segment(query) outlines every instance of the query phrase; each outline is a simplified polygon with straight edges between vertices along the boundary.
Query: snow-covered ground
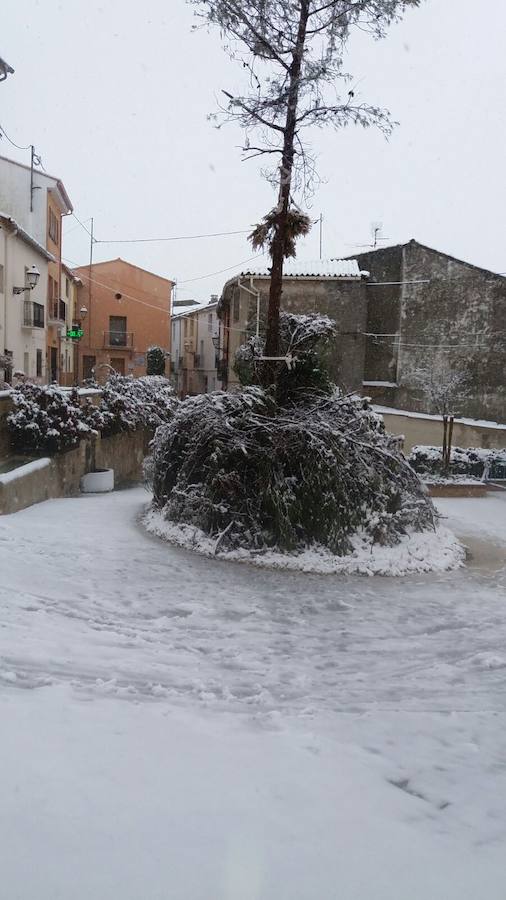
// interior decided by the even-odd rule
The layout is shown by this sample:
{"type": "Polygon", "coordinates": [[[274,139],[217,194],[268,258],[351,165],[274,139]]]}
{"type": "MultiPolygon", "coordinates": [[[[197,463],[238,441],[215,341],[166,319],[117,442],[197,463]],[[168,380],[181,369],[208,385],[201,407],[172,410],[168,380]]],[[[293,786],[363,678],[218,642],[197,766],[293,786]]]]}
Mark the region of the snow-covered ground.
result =
{"type": "Polygon", "coordinates": [[[444,574],[410,576],[404,579],[321,576],[264,570],[196,555],[146,535],[137,522],[148,498],[141,488],[107,495],[52,501],[0,520],[0,896],[10,900],[160,900],[171,897],[192,900],[429,900],[503,900],[506,786],[506,495],[437,501],[449,524],[469,546],[472,556],[466,568],[444,574]]]}

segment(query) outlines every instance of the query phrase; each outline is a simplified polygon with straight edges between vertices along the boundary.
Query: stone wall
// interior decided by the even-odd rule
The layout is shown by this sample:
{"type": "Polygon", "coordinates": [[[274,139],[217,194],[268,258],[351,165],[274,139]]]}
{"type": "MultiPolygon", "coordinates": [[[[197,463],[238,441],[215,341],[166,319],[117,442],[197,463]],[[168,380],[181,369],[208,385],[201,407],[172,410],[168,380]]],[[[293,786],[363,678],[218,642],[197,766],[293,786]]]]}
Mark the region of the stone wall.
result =
{"type": "Polygon", "coordinates": [[[94,451],[93,469],[105,469],[110,468],[114,469],[115,486],[119,486],[125,483],[138,481],[142,479],[142,464],[149,451],[149,445],[153,435],[151,431],[140,429],[135,432],[117,434],[109,437],[98,437],[94,445],[94,451]]]}
{"type": "Polygon", "coordinates": [[[6,391],[1,393],[5,396],[0,395],[0,460],[7,457],[9,454],[9,438],[7,426],[7,417],[12,407],[12,403],[9,395],[6,391]]]}
{"type": "MultiPolygon", "coordinates": [[[[292,278],[286,277],[283,282],[281,310],[297,314],[306,314],[316,312],[327,315],[335,321],[339,334],[329,350],[329,367],[332,379],[346,390],[360,390],[362,386],[365,354],[365,336],[367,316],[367,288],[365,282],[359,279],[350,280],[335,278],[292,278]]],[[[240,312],[235,319],[233,312],[230,318],[230,331],[225,336],[225,347],[228,351],[229,365],[229,387],[234,386],[238,380],[232,369],[235,351],[243,340],[248,326],[254,328],[256,317],[256,298],[244,291],[240,291],[238,285],[229,283],[224,290],[223,301],[234,309],[234,301],[239,303],[240,312]]],[[[257,277],[253,281],[253,289],[260,291],[260,308],[261,322],[266,320],[270,279],[257,277]]]]}
{"type": "Polygon", "coordinates": [[[363,381],[396,382],[397,374],[398,344],[401,310],[401,286],[397,283],[403,280],[403,246],[374,250],[357,256],[361,269],[371,272],[371,279],[367,287],[367,332],[363,381]],[[378,335],[377,339],[370,335],[378,335]],[[376,287],[373,282],[379,283],[376,287]]]}
{"type": "Polygon", "coordinates": [[[414,378],[415,369],[448,367],[465,375],[466,382],[455,405],[455,413],[461,416],[506,422],[506,278],[464,262],[410,240],[406,245],[378,250],[356,256],[362,268],[369,269],[373,281],[402,281],[401,285],[380,285],[369,288],[368,332],[376,334],[377,338],[368,338],[365,367],[365,393],[372,393],[370,382],[384,382],[375,392],[375,397],[384,404],[404,409],[429,413],[435,412],[414,378]]]}
{"type": "Polygon", "coordinates": [[[46,467],[22,474],[3,483],[0,476],[0,514],[9,514],[49,499],[77,496],[80,491],[80,480],[82,475],[99,468],[113,468],[115,473],[115,486],[142,480],[142,463],[147,454],[152,433],[144,430],[133,432],[123,433],[104,438],[99,436],[90,440],[83,440],[77,448],[53,456],[46,467]]]}

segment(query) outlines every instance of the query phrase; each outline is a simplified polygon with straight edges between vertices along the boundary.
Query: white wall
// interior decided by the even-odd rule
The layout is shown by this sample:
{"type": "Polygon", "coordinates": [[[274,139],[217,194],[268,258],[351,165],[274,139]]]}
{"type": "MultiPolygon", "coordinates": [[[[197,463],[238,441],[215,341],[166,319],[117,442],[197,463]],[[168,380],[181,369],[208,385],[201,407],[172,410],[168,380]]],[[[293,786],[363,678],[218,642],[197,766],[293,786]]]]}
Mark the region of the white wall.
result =
{"type": "Polygon", "coordinates": [[[30,170],[11,161],[0,158],[0,211],[14,218],[22,228],[43,246],[47,246],[47,190],[56,188],[56,180],[35,169],[34,170],[33,212],[30,212],[30,170]]]}
{"type": "Polygon", "coordinates": [[[45,257],[27,244],[18,236],[0,228],[0,264],[4,266],[4,293],[0,295],[0,351],[9,350],[13,352],[13,369],[23,371],[31,380],[43,382],[47,380],[47,368],[46,351],[47,335],[46,314],[47,304],[46,300],[48,267],[45,257]],[[25,328],[22,323],[25,299],[41,304],[44,308],[44,327],[25,328]],[[25,282],[25,269],[34,265],[38,267],[41,274],[37,287],[33,290],[17,295],[13,293],[13,286],[23,286],[25,282]],[[42,350],[42,376],[36,377],[36,349],[42,350]],[[28,360],[28,371],[25,371],[25,360],[28,360]]]}

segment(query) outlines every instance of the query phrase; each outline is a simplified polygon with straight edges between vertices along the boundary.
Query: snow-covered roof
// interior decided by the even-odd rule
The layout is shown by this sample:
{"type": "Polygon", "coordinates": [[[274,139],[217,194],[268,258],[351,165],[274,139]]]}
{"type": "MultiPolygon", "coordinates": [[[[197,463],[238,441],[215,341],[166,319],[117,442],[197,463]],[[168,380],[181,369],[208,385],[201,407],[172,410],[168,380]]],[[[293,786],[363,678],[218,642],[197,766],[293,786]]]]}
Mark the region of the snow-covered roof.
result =
{"type": "Polygon", "coordinates": [[[0,220],[6,221],[16,232],[16,233],[21,239],[49,261],[55,262],[56,258],[42,245],[19,225],[19,223],[10,215],[0,211],[0,220]]]}
{"type": "MultiPolygon", "coordinates": [[[[295,259],[285,260],[284,269],[284,277],[301,278],[361,278],[362,274],[357,259],[333,259],[312,261],[295,259]]],[[[254,268],[245,269],[240,272],[241,277],[249,275],[260,277],[270,277],[270,268],[267,264],[254,268]]]]}

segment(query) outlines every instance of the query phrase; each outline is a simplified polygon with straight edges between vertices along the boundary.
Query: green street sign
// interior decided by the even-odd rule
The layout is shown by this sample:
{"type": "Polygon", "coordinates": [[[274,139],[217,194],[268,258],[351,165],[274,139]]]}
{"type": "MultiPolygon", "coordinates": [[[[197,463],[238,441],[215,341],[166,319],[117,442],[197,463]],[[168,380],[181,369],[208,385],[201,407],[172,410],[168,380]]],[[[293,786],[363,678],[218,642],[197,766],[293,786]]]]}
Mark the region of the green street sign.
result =
{"type": "Polygon", "coordinates": [[[67,338],[74,340],[80,340],[84,335],[83,329],[79,328],[74,328],[70,329],[67,329],[67,338]]]}

